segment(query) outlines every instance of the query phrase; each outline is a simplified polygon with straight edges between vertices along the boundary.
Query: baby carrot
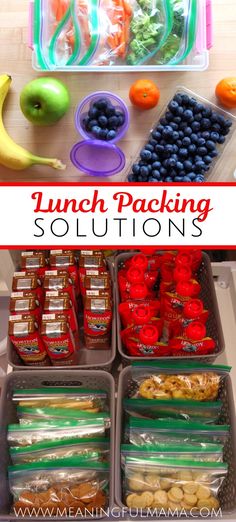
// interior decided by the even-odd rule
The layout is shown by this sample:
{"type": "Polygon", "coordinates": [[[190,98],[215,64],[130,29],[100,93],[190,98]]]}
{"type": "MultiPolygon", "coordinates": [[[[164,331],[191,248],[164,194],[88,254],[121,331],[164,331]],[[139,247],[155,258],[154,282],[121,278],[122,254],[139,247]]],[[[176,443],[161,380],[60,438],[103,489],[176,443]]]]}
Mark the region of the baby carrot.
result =
{"type": "Polygon", "coordinates": [[[123,0],[123,4],[124,10],[127,16],[128,15],[130,18],[133,14],[133,11],[131,6],[127,0],[123,0]]]}

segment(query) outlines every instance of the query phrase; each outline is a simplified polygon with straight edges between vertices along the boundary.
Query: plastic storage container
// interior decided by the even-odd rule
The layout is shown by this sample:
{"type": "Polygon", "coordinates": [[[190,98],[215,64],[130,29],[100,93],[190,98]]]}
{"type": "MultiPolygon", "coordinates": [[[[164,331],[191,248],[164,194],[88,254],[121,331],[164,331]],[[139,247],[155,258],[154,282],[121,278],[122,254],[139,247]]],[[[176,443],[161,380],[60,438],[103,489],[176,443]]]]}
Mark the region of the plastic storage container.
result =
{"type": "MultiPolygon", "coordinates": [[[[224,453],[224,461],[228,463],[229,469],[228,474],[224,482],[220,495],[220,501],[223,515],[234,512],[235,514],[236,508],[235,490],[236,484],[236,445],[235,416],[235,412],[232,387],[230,376],[228,375],[223,379],[219,397],[223,404],[221,413],[220,424],[229,424],[231,428],[229,440],[226,443],[224,453]]],[[[122,436],[124,425],[124,413],[122,403],[124,398],[126,398],[133,389],[134,383],[131,374],[131,368],[129,367],[122,370],[119,379],[118,391],[117,410],[116,437],[116,447],[115,454],[116,458],[115,467],[116,471],[115,492],[115,496],[116,502],[120,508],[124,508],[122,497],[121,465],[120,454],[120,447],[122,440],[122,436]]],[[[162,368],[161,373],[166,372],[162,368]]],[[[166,518],[160,515],[160,519],[166,518]]]]}
{"type": "MultiPolygon", "coordinates": [[[[216,341],[216,349],[214,353],[205,356],[195,355],[179,357],[165,356],[165,359],[172,360],[184,360],[188,359],[197,361],[212,362],[224,351],[224,340],[220,317],[215,290],[211,266],[210,259],[206,253],[203,253],[203,258],[202,263],[198,271],[198,280],[202,288],[199,298],[202,300],[206,308],[211,311],[207,325],[207,334],[216,341]]],[[[118,350],[121,355],[123,363],[125,365],[129,364],[133,361],[145,361],[158,360],[158,358],[150,357],[140,357],[142,356],[135,357],[127,355],[123,347],[120,336],[121,324],[119,315],[117,312],[117,328],[118,350]]],[[[115,279],[117,282],[117,275],[120,268],[122,268],[124,262],[135,254],[133,252],[119,254],[115,261],[115,279]]],[[[117,285],[116,290],[116,300],[117,304],[116,308],[118,311],[118,305],[120,301],[119,294],[119,290],[117,285]]],[[[160,360],[164,360],[162,356],[160,360]]]]}
{"type": "Polygon", "coordinates": [[[125,166],[125,156],[121,149],[116,144],[124,135],[128,129],[129,125],[129,114],[127,106],[121,98],[109,92],[99,91],[85,98],[78,107],[75,114],[75,128],[85,139],[74,145],[70,153],[71,160],[75,167],[86,174],[99,177],[108,176],[112,176],[120,172],[125,166]],[[87,116],[92,104],[102,98],[104,98],[112,104],[114,108],[123,113],[124,117],[124,122],[122,126],[117,129],[117,134],[115,138],[108,141],[97,139],[89,132],[84,128],[83,121],[87,116]]]}
{"type": "MultiPolygon", "coordinates": [[[[116,324],[115,301],[115,283],[113,282],[113,299],[114,297],[112,327],[111,342],[110,349],[106,350],[90,350],[85,348],[83,333],[83,314],[79,314],[79,345],[80,347],[78,353],[78,364],[70,366],[70,370],[87,369],[93,369],[110,371],[111,367],[116,355],[116,324]]],[[[21,370],[32,371],[32,366],[25,366],[14,348],[14,347],[9,338],[7,339],[7,351],[8,363],[12,366],[14,370],[21,370]]],[[[111,279],[114,281],[112,264],[108,260],[108,267],[111,275],[111,279]]],[[[44,369],[52,370],[52,366],[37,366],[37,370],[46,370],[44,369]]],[[[54,366],[53,369],[58,370],[64,369],[67,370],[68,366],[54,366]]]]}
{"type": "MultiPolygon", "coordinates": [[[[148,141],[155,127],[160,123],[160,119],[165,117],[165,115],[168,110],[168,106],[171,101],[176,94],[186,94],[190,97],[192,97],[197,100],[198,103],[203,104],[207,108],[211,109],[218,114],[223,116],[225,119],[229,119],[232,123],[232,125],[228,134],[225,138],[224,144],[217,144],[218,156],[214,157],[210,165],[208,170],[205,175],[205,181],[214,181],[215,177],[215,169],[219,170],[219,167],[223,164],[221,169],[224,173],[223,161],[225,161],[224,152],[225,154],[225,149],[229,146],[236,129],[236,117],[232,114],[221,108],[217,106],[213,103],[206,99],[200,96],[194,92],[180,85],[172,94],[171,98],[169,99],[167,103],[161,111],[157,116],[154,122],[152,127],[149,132],[146,136],[139,150],[125,170],[123,176],[123,181],[129,181],[128,177],[132,172],[132,165],[136,163],[141,159],[139,155],[142,149],[148,141]]],[[[170,176],[169,171],[165,177],[170,176]]],[[[180,158],[179,161],[185,161],[180,158]]],[[[170,144],[174,142],[170,140],[170,144]]],[[[163,177],[162,181],[166,181],[163,177]]],[[[224,181],[223,177],[221,181],[224,181]]],[[[158,179],[154,180],[158,182],[158,179]]],[[[171,167],[169,169],[171,172],[171,167]]],[[[185,173],[188,175],[188,172],[185,173]]]]}
{"type": "MultiPolygon", "coordinates": [[[[96,389],[104,389],[108,395],[111,421],[110,436],[110,466],[109,489],[109,506],[112,507],[114,503],[114,451],[115,393],[114,381],[112,376],[102,371],[79,371],[72,377],[70,371],[50,372],[39,372],[31,369],[31,372],[14,372],[6,377],[2,393],[1,401],[0,422],[1,432],[0,436],[1,446],[0,469],[1,482],[0,503],[0,520],[26,520],[25,518],[12,515],[9,515],[11,500],[7,477],[7,468],[10,462],[9,460],[7,438],[7,427],[9,423],[15,423],[17,419],[16,414],[16,408],[11,399],[13,389],[21,389],[50,386],[78,386],[96,389]]],[[[66,516],[61,518],[55,518],[55,520],[66,520],[66,516]]]]}
{"type": "Polygon", "coordinates": [[[130,1],[131,11],[124,11],[121,25],[125,39],[124,45],[120,28],[121,15],[120,8],[109,2],[91,0],[87,3],[76,4],[73,0],[68,0],[60,13],[56,11],[52,0],[31,0],[30,9],[30,20],[29,45],[33,50],[33,65],[36,70],[69,71],[114,71],[118,72],[129,71],[191,71],[205,70],[208,66],[208,51],[212,45],[212,29],[211,0],[193,0],[190,5],[189,0],[183,0],[179,13],[177,0],[162,0],[143,9],[143,2],[130,1]],[[123,21],[127,16],[131,24],[130,34],[123,21]],[[142,39],[146,29],[152,23],[153,31],[147,33],[146,39],[142,39]],[[139,34],[138,46],[136,43],[137,19],[139,34]],[[132,26],[132,19],[136,22],[132,26]]]}

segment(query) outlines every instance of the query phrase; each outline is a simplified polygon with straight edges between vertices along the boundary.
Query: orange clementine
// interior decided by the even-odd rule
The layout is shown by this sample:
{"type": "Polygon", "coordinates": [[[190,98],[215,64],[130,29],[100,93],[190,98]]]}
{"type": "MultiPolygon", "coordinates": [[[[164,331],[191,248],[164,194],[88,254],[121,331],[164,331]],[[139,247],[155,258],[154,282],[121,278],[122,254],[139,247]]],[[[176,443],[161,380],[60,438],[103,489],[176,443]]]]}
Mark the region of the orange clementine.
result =
{"type": "Polygon", "coordinates": [[[153,108],[158,104],[160,97],[160,92],[158,88],[155,83],[150,80],[145,79],[141,79],[132,84],[129,93],[130,100],[132,104],[140,108],[140,109],[147,110],[153,108]]]}
{"type": "Polygon", "coordinates": [[[236,108],[236,77],[230,77],[222,79],[218,84],[217,84],[215,92],[217,97],[222,105],[228,108],[236,108]]]}

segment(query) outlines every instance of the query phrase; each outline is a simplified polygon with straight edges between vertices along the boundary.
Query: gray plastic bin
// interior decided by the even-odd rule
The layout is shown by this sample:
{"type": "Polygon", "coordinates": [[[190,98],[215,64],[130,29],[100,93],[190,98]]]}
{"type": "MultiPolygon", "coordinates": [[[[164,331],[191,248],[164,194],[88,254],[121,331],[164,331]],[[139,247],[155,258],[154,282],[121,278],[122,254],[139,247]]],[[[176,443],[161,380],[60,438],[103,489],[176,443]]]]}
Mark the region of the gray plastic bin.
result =
{"type": "MultiPolygon", "coordinates": [[[[231,430],[229,439],[225,446],[224,459],[229,465],[229,469],[227,477],[224,482],[219,496],[221,504],[222,514],[224,515],[232,513],[236,513],[236,497],[235,493],[236,489],[236,434],[235,411],[231,378],[227,374],[220,389],[219,399],[223,402],[220,420],[220,424],[230,424],[231,430]]],[[[120,449],[124,424],[124,413],[122,403],[124,398],[128,397],[130,392],[134,386],[134,382],[131,375],[131,368],[130,366],[123,369],[119,377],[116,420],[115,461],[115,468],[116,472],[115,483],[115,498],[116,502],[120,508],[124,508],[122,496],[122,481],[121,472],[120,449]]],[[[168,373],[168,371],[162,368],[160,373],[168,373]]],[[[166,517],[159,516],[160,519],[166,519],[166,517]]]]}
{"type": "MultiPolygon", "coordinates": [[[[184,360],[188,359],[213,363],[216,358],[223,352],[225,347],[223,333],[214,284],[214,283],[210,260],[209,256],[204,251],[202,263],[198,271],[198,280],[202,287],[200,297],[203,301],[206,308],[211,312],[207,324],[207,333],[209,337],[213,337],[216,342],[216,349],[214,353],[204,356],[197,355],[185,356],[180,356],[184,360]]],[[[159,359],[155,357],[138,357],[130,356],[126,353],[121,341],[120,332],[122,328],[118,311],[118,307],[120,300],[118,282],[116,286],[117,330],[117,334],[118,350],[121,355],[123,364],[125,365],[130,364],[132,361],[153,360],[159,359]]],[[[115,261],[115,277],[116,283],[119,269],[121,269],[125,261],[134,255],[134,252],[133,252],[119,254],[115,261]]],[[[180,359],[180,357],[168,356],[170,357],[161,357],[161,359],[178,360],[180,359]]]]}
{"type": "MultiPolygon", "coordinates": [[[[81,371],[73,372],[61,370],[51,371],[39,371],[31,369],[31,372],[14,372],[6,377],[1,398],[0,423],[0,445],[1,449],[0,456],[0,482],[1,486],[0,493],[0,520],[8,521],[9,520],[40,520],[36,517],[23,518],[9,515],[11,503],[11,496],[9,491],[7,475],[7,468],[10,462],[8,450],[7,437],[7,427],[9,423],[15,423],[17,419],[16,412],[16,408],[11,399],[13,389],[21,389],[37,387],[54,386],[77,386],[86,387],[94,389],[104,389],[108,395],[111,420],[110,439],[110,466],[109,489],[109,507],[112,508],[114,504],[114,445],[115,423],[115,386],[113,377],[106,372],[102,371],[81,371]]],[[[54,517],[53,520],[68,520],[68,517],[58,518],[54,517]]],[[[44,520],[51,520],[48,516],[44,520]]]]}

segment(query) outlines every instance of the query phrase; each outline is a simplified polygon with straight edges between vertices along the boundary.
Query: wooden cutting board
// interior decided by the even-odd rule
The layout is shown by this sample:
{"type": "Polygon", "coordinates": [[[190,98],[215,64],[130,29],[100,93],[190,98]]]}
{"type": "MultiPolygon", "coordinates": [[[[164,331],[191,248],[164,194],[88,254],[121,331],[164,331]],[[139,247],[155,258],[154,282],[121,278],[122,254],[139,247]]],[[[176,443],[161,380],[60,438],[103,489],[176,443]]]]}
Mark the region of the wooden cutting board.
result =
{"type": "MultiPolygon", "coordinates": [[[[136,79],[148,75],[137,73],[122,74],[104,73],[94,74],[90,73],[56,74],[68,85],[72,99],[72,106],[70,111],[61,122],[55,126],[47,128],[41,128],[33,127],[23,116],[19,107],[19,93],[26,83],[39,75],[31,67],[31,52],[27,45],[28,39],[28,0],[0,0],[0,73],[6,72],[12,75],[13,79],[12,87],[4,109],[4,118],[6,126],[11,136],[21,145],[39,155],[57,157],[67,164],[67,169],[63,172],[54,171],[46,167],[35,167],[23,172],[14,172],[0,166],[0,181],[96,181],[96,178],[87,177],[79,173],[70,162],[69,157],[70,150],[74,143],[80,139],[74,130],[73,117],[76,106],[83,97],[94,90],[110,90],[119,95],[128,103],[128,93],[130,85],[136,79]]],[[[210,53],[210,66],[207,71],[196,73],[151,73],[147,76],[156,82],[161,90],[161,100],[158,109],[144,112],[139,112],[131,107],[131,123],[129,131],[120,145],[127,157],[127,165],[135,157],[152,125],[158,117],[160,110],[177,86],[182,85],[215,102],[214,91],[216,83],[224,76],[236,75],[236,0],[213,0],[214,6],[214,46],[210,53]]],[[[236,164],[235,148],[236,136],[225,151],[224,159],[215,170],[210,180],[219,181],[234,181],[233,175],[236,164]]],[[[105,180],[119,181],[124,179],[124,173],[113,178],[105,180]]]]}

